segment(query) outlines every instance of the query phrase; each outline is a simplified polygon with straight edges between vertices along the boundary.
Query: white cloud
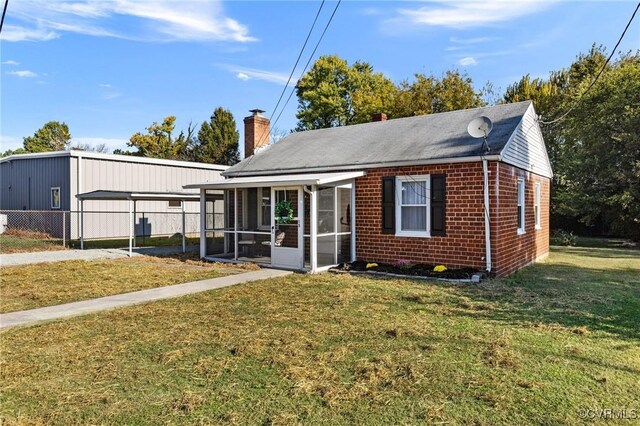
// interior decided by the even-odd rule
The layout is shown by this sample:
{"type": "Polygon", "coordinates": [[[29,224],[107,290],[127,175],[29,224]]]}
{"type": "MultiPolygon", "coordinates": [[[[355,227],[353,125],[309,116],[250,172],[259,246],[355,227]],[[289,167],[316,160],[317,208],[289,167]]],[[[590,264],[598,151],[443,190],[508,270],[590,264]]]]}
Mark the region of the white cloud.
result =
{"type": "Polygon", "coordinates": [[[484,36],[485,37],[464,38],[452,37],[450,38],[450,42],[458,44],[468,45],[469,44],[476,44],[499,40],[500,38],[496,37],[492,37],[484,36]]]}
{"type": "MultiPolygon", "coordinates": [[[[251,68],[239,67],[234,65],[224,64],[219,64],[220,67],[236,74],[236,77],[242,80],[255,79],[283,85],[287,83],[289,75],[282,73],[251,68]]],[[[296,84],[297,80],[294,76],[289,83],[291,87],[296,84]]]]}
{"type": "Polygon", "coordinates": [[[4,135],[0,135],[0,150],[3,152],[7,150],[15,150],[23,147],[23,139],[18,137],[4,135]]]}
{"type": "Polygon", "coordinates": [[[9,71],[5,74],[16,76],[22,78],[30,78],[35,77],[38,75],[36,73],[29,70],[21,70],[17,71],[9,71]]]}
{"type": "Polygon", "coordinates": [[[436,6],[425,6],[415,9],[398,9],[399,16],[415,25],[438,26],[453,28],[465,28],[487,26],[539,12],[551,5],[553,1],[537,0],[513,0],[509,1],[499,0],[471,1],[455,0],[439,0],[433,2],[436,6]]]}
{"type": "Polygon", "coordinates": [[[111,84],[105,83],[101,83],[100,82],[99,87],[104,88],[110,88],[112,87],[111,84]]]}
{"type": "Polygon", "coordinates": [[[472,57],[462,57],[458,62],[459,65],[464,66],[475,66],[477,65],[477,61],[472,57]]]}
{"type": "Polygon", "coordinates": [[[2,39],[6,41],[44,41],[59,37],[66,32],[102,37],[112,37],[144,41],[219,41],[248,42],[255,41],[246,26],[225,15],[220,1],[184,1],[166,0],[146,1],[124,0],[98,1],[84,0],[72,2],[65,2],[42,0],[26,0],[14,3],[11,16],[14,22],[3,29],[2,39]],[[117,25],[121,16],[131,20],[132,24],[124,28],[117,25]]]}
{"type": "Polygon", "coordinates": [[[13,25],[5,25],[1,36],[0,37],[3,41],[13,42],[26,41],[47,41],[58,38],[59,34],[43,28],[29,28],[13,25]]]}
{"type": "Polygon", "coordinates": [[[7,60],[2,62],[3,65],[20,65],[20,63],[13,60],[7,60]]]}

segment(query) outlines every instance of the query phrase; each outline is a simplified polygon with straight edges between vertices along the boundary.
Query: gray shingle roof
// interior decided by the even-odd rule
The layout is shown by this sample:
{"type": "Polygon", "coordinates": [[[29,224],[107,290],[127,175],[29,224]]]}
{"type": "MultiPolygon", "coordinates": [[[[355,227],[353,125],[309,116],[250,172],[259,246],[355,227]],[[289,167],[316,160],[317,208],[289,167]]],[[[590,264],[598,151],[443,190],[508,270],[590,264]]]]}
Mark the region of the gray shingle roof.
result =
{"type": "Polygon", "coordinates": [[[487,140],[491,150],[488,154],[499,154],[520,122],[531,103],[531,101],[412,117],[340,127],[293,133],[271,146],[228,169],[223,175],[228,176],[256,175],[278,173],[293,173],[321,169],[326,171],[358,167],[367,168],[392,163],[441,160],[478,156],[482,153],[482,140],[473,138],[467,132],[467,126],[472,119],[481,116],[488,116],[493,121],[493,129],[487,140]]]}

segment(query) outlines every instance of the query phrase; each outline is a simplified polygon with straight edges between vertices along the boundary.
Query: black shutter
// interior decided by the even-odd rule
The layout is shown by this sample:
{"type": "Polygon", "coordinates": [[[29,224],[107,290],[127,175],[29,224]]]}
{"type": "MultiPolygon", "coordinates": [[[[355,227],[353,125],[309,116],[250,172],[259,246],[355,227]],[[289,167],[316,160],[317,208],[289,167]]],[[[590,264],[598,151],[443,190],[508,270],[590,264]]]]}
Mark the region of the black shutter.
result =
{"type": "Polygon", "coordinates": [[[431,175],[431,236],[446,236],[446,211],[445,207],[446,201],[446,179],[444,174],[439,175],[431,175]]]}
{"type": "Polygon", "coordinates": [[[395,234],[395,177],[393,176],[382,177],[382,234],[395,234]]]}

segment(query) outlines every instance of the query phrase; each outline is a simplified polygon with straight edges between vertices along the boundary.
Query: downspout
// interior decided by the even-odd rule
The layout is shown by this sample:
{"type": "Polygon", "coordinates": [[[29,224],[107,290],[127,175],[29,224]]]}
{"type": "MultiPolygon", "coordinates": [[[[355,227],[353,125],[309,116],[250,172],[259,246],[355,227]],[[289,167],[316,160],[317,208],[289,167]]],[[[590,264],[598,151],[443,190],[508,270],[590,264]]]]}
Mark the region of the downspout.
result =
{"type": "Polygon", "coordinates": [[[490,231],[489,203],[489,193],[488,170],[488,162],[484,157],[482,161],[483,167],[483,176],[484,204],[484,209],[485,231],[486,269],[487,273],[490,273],[492,268],[491,252],[490,231]]]}

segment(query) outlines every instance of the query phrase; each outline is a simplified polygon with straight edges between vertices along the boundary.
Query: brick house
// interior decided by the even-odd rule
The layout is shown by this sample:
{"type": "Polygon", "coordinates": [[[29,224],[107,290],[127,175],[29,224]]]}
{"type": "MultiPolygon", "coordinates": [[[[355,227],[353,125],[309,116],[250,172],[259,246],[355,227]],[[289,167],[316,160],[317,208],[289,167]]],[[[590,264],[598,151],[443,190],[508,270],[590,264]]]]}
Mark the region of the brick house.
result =
{"type": "Polygon", "coordinates": [[[188,185],[201,190],[201,256],[261,262],[276,267],[321,271],[341,262],[357,260],[392,263],[402,258],[416,263],[443,264],[450,268],[469,267],[503,276],[546,256],[549,249],[549,207],[551,168],[532,102],[518,103],[391,120],[379,113],[371,123],[294,133],[275,144],[268,145],[269,121],[257,110],[244,120],[246,159],[222,173],[225,181],[188,185]],[[481,116],[488,117],[494,125],[486,140],[471,137],[467,131],[468,123],[481,116]],[[215,214],[224,216],[224,227],[213,228],[215,214]]]}

